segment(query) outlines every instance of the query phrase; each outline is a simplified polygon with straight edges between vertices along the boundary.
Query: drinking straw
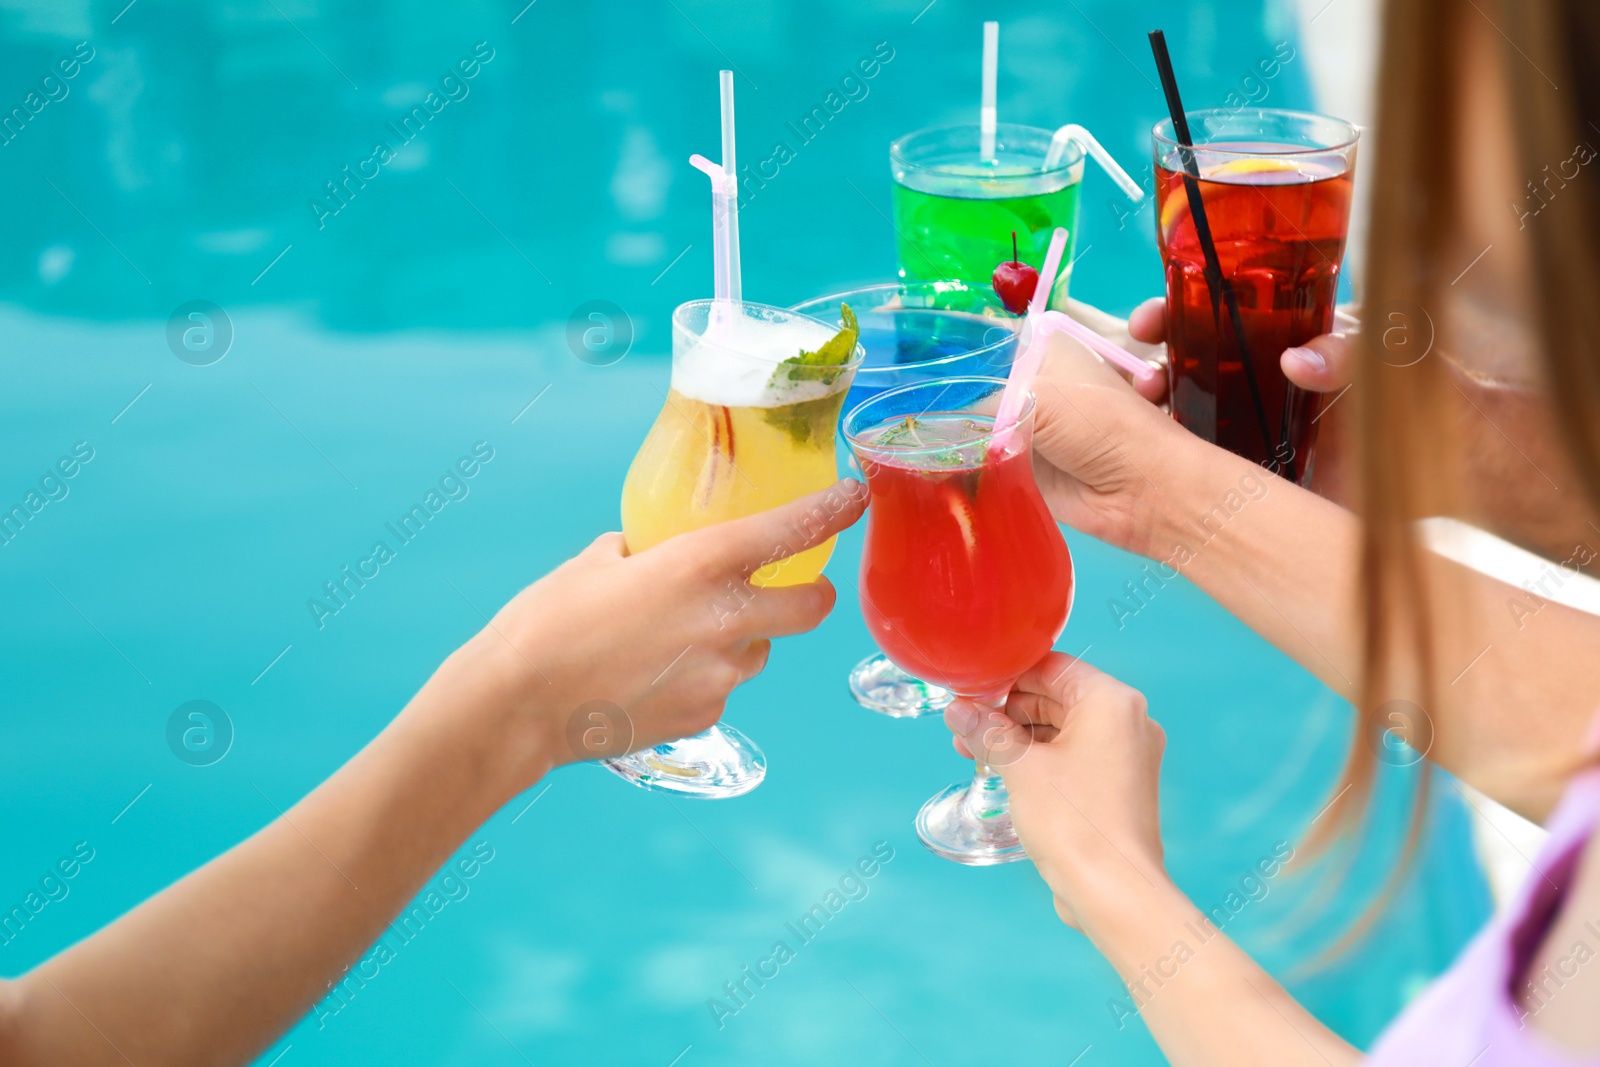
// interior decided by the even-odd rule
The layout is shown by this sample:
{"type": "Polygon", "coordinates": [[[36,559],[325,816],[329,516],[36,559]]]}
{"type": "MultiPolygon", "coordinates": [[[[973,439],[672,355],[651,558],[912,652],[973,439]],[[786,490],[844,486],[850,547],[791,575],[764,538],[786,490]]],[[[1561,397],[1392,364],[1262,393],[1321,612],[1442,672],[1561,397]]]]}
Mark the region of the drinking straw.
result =
{"type": "Polygon", "coordinates": [[[985,162],[993,162],[996,154],[997,109],[996,100],[998,55],[998,21],[983,22],[982,93],[980,117],[980,159],[985,162]]]}
{"type": "Polygon", "coordinates": [[[720,93],[722,166],[726,179],[726,260],[728,276],[729,299],[736,304],[742,297],[740,252],[739,240],[734,89],[733,70],[725,69],[719,72],[720,93]]]}
{"type": "MultiPolygon", "coordinates": [[[[1192,218],[1205,260],[1205,275],[1211,295],[1213,317],[1217,314],[1219,302],[1226,305],[1245,374],[1263,444],[1269,455],[1276,455],[1260,391],[1246,341],[1237,295],[1222,271],[1205,211],[1203,197],[1198,184],[1199,170],[1194,155],[1190,133],[1163,30],[1149,31],[1149,38],[1169,110],[1183,172],[1183,178],[1192,218]]],[[[1296,482],[1294,458],[1291,454],[1285,461],[1289,479],[1296,482]]]]}
{"type": "Polygon", "coordinates": [[[742,300],[738,229],[733,82],[733,71],[724,69],[720,74],[722,141],[722,162],[720,166],[697,154],[691,155],[689,163],[710,177],[713,197],[714,265],[714,319],[721,319],[731,313],[731,306],[742,300]]]}
{"type": "Polygon", "coordinates": [[[1069,235],[1068,229],[1058,226],[1053,232],[1044,263],[1027,310],[1027,320],[1030,324],[1037,321],[1037,318],[1048,306],[1069,235]]]}
{"type": "Polygon", "coordinates": [[[1069,143],[1076,141],[1083,146],[1105,172],[1124,192],[1133,202],[1140,202],[1146,193],[1086,128],[1076,124],[1068,124],[1060,127],[1054,134],[1041,169],[1047,171],[1056,167],[1065,153],[1069,143]]]}
{"type": "Polygon", "coordinates": [[[1159,372],[1147,363],[1062,312],[1046,310],[1068,238],[1068,230],[1058,227],[1054,232],[1025,321],[1025,329],[1028,333],[1028,345],[1021,355],[1014,361],[995,416],[995,425],[1001,429],[992,437],[989,451],[993,454],[1002,454],[1007,445],[1032,383],[1042,365],[1048,336],[1062,332],[1083,344],[1103,358],[1141,380],[1153,378],[1159,372]]]}
{"type": "Polygon", "coordinates": [[[1057,332],[1064,333],[1083,344],[1107,361],[1117,366],[1140,380],[1148,380],[1157,376],[1159,372],[1147,362],[1130,353],[1093,330],[1059,311],[1049,311],[1041,315],[1035,327],[1035,339],[1057,332]]]}
{"type": "Polygon", "coordinates": [[[1024,328],[1030,335],[1028,347],[1013,362],[995,417],[994,425],[1000,428],[992,438],[989,450],[991,454],[1002,454],[1010,438],[1014,423],[1024,407],[1030,386],[1042,363],[1044,347],[1037,325],[1047,308],[1068,238],[1068,229],[1056,227],[1025,318],[1024,328]]]}

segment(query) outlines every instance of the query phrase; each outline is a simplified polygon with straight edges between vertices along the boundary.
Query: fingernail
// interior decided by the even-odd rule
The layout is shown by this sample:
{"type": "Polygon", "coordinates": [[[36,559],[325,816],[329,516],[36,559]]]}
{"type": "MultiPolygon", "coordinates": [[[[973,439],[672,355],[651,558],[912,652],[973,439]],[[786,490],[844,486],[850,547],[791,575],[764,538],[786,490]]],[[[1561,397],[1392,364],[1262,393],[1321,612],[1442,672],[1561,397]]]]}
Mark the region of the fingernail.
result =
{"type": "Polygon", "coordinates": [[[964,735],[970,732],[978,723],[979,717],[977,710],[968,703],[963,701],[955,701],[947,708],[948,724],[956,733],[964,735]]]}
{"type": "Polygon", "coordinates": [[[1293,347],[1285,350],[1286,355],[1302,363],[1312,372],[1320,374],[1326,370],[1326,360],[1320,353],[1313,349],[1302,347],[1293,347]]]}

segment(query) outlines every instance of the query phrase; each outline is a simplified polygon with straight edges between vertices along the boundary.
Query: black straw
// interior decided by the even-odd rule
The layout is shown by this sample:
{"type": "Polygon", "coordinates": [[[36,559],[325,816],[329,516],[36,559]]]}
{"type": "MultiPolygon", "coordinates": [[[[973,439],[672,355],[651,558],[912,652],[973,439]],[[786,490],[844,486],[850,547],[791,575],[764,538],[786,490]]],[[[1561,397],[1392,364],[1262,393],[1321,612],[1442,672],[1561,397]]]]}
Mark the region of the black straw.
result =
{"type": "MultiPolygon", "coordinates": [[[[1172,122],[1192,218],[1205,260],[1205,275],[1210,290],[1214,320],[1222,302],[1226,304],[1264,446],[1273,458],[1286,464],[1288,479],[1296,482],[1294,456],[1280,457],[1275,453],[1263,401],[1246,341],[1241,313],[1235,291],[1222,272],[1198,183],[1199,171],[1192,148],[1193,144],[1163,30],[1150,31],[1149,38],[1172,122]]],[[[1218,389],[1222,385],[1218,369],[1218,389]]]]}

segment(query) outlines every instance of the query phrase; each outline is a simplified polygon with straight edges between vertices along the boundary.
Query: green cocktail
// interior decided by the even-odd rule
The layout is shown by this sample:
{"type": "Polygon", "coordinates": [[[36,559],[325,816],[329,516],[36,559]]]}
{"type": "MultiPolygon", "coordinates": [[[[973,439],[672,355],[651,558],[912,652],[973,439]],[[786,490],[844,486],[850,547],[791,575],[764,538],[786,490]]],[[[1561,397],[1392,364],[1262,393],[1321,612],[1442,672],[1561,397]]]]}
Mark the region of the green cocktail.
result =
{"type": "Polygon", "coordinates": [[[918,131],[891,144],[890,155],[893,178],[893,210],[900,277],[913,280],[960,280],[976,286],[988,286],[997,264],[1012,259],[1012,234],[1015,230],[1019,258],[1035,267],[1041,267],[1054,228],[1065,227],[1070,235],[1050,306],[1065,308],[1076,242],[1079,194],[1084,168],[1084,150],[1071,142],[1050,168],[1043,166],[1051,146],[1052,130],[1000,123],[993,160],[980,158],[980,128],[976,125],[938,127],[918,131]]]}

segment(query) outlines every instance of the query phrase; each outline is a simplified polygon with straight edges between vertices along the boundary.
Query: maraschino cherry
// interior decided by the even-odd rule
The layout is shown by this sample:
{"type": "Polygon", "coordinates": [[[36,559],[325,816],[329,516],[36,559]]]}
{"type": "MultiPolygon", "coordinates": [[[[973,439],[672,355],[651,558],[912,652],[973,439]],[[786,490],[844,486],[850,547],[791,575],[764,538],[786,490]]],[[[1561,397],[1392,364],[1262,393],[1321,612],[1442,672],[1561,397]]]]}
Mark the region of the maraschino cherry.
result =
{"type": "Polygon", "coordinates": [[[1013,246],[1013,261],[999,263],[992,274],[992,287],[1004,306],[1014,314],[1025,315],[1038,283],[1038,273],[1032,266],[1018,262],[1016,232],[1012,230],[1013,246]]]}

